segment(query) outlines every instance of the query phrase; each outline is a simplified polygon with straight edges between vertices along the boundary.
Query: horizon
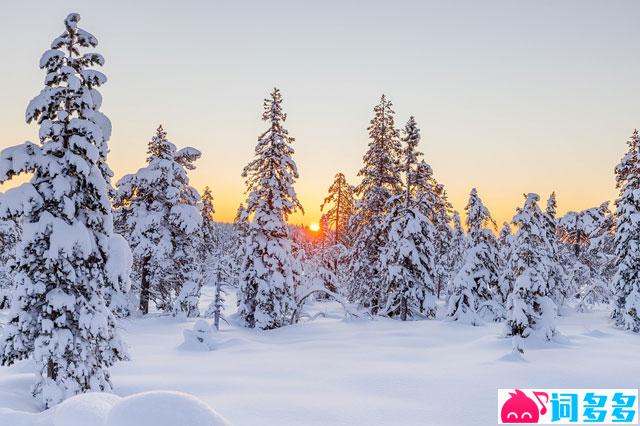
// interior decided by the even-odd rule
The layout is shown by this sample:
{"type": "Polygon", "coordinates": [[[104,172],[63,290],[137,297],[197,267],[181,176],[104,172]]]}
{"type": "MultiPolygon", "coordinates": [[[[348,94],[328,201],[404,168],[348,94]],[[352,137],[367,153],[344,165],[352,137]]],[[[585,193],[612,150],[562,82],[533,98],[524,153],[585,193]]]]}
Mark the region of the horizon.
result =
{"type": "MultiPolygon", "coordinates": [[[[514,6],[502,0],[460,8],[433,3],[402,2],[404,7],[373,3],[364,11],[352,4],[300,5],[290,2],[266,5],[254,3],[248,15],[240,5],[197,2],[199,9],[145,2],[129,4],[127,13],[119,13],[124,1],[95,6],[72,0],[67,8],[82,15],[80,26],[95,35],[100,45],[94,50],[106,57],[103,111],[113,123],[109,162],[117,179],[144,166],[147,143],[159,123],[177,147],[193,146],[204,153],[189,177],[196,188],[212,187],[218,222],[231,222],[245,195],[241,170],[252,158],[256,140],[265,127],[260,119],[262,100],[275,85],[282,89],[289,133],[296,139],[294,159],[301,175],[294,187],[307,214],[296,213],[289,218],[290,225],[319,223],[320,205],[335,174],[341,171],[354,186],[368,142],[366,128],[382,92],[395,104],[397,128],[402,128],[410,115],[414,115],[423,134],[420,147],[462,218],[470,189],[475,186],[500,228],[523,202],[522,193],[537,192],[543,203],[552,191],[557,193],[559,214],[597,206],[616,197],[613,169],[626,150],[626,142],[637,124],[640,108],[634,100],[640,93],[640,61],[635,53],[640,31],[632,22],[640,7],[635,1],[605,5],[594,2],[539,3],[514,6]],[[282,18],[284,25],[269,29],[273,47],[265,46],[261,23],[269,18],[282,18]],[[178,16],[193,24],[180,26],[180,32],[167,31],[178,16]],[[383,21],[389,29],[381,36],[376,33],[383,21]],[[273,48],[282,50],[283,55],[271,55],[273,48]],[[577,3],[583,13],[573,15],[577,3]],[[380,50],[386,53],[382,59],[374,55],[380,50]]],[[[0,149],[37,138],[37,126],[24,123],[23,115],[28,101],[42,89],[43,73],[36,63],[53,38],[62,31],[65,14],[43,1],[35,13],[32,3],[7,5],[4,24],[0,29],[0,45],[6,49],[5,94],[0,101],[0,125],[5,133],[0,149]]]]}

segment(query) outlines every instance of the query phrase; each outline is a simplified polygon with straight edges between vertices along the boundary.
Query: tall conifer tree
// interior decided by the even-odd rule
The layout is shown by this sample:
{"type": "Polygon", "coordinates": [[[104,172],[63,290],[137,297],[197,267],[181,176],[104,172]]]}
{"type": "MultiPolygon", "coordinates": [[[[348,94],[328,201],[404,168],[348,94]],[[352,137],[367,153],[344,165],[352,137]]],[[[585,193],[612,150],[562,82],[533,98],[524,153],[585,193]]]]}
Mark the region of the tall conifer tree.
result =
{"type": "Polygon", "coordinates": [[[248,328],[272,329],[288,325],[295,308],[294,288],[297,280],[296,264],[286,218],[297,209],[303,210],[292,185],[298,177],[297,167],[292,157],[294,153],[292,144],[295,140],[283,126],[287,117],[282,108],[282,95],[276,87],[264,102],[263,120],[270,126],[259,138],[255,151],[255,157],[244,169],[242,175],[245,179],[249,195],[246,204],[246,214],[253,216],[245,241],[238,297],[240,318],[248,328]]]}
{"type": "Polygon", "coordinates": [[[82,49],[97,46],[96,37],[77,26],[81,16],[72,12],[65,20],[65,30],[41,57],[40,67],[46,71],[45,88],[30,102],[26,112],[26,121],[40,124],[40,144],[30,142],[3,150],[0,156],[0,181],[4,182],[21,173],[31,173],[30,181],[6,192],[0,198],[0,216],[4,219],[19,219],[22,224],[22,233],[12,270],[15,281],[10,315],[0,342],[0,362],[5,366],[31,356],[36,370],[36,383],[32,392],[48,407],[74,394],[89,391],[109,391],[111,387],[109,369],[116,361],[128,358],[126,348],[119,336],[114,316],[108,307],[106,297],[127,291],[128,277],[127,262],[113,262],[130,256],[128,249],[114,232],[109,195],[111,174],[106,162],[111,127],[108,118],[99,111],[102,98],[97,88],[106,82],[106,75],[90,67],[103,65],[105,59],[98,53],[81,53],[82,49]]]}

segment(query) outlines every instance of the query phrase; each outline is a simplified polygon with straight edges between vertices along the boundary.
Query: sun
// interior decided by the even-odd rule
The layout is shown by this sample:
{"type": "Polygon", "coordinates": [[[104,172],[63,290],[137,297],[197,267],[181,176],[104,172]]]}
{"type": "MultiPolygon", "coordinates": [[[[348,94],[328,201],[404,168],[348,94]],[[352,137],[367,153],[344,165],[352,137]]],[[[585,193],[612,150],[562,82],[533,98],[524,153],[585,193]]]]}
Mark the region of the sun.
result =
{"type": "Polygon", "coordinates": [[[309,230],[313,232],[318,232],[320,230],[320,226],[319,224],[314,222],[309,225],[309,230]]]}

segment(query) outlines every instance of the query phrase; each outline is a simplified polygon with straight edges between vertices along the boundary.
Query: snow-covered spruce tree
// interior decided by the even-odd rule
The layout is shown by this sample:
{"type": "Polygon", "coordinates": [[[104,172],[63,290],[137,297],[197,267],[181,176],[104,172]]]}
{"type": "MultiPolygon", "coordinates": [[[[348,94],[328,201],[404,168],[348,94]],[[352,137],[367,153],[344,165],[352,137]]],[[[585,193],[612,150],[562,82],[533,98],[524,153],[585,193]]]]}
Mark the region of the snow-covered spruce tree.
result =
{"type": "Polygon", "coordinates": [[[498,294],[500,303],[504,306],[506,304],[508,295],[511,293],[513,284],[515,280],[509,266],[513,237],[510,223],[504,222],[498,237],[499,268],[500,272],[499,285],[499,290],[498,294]]]}
{"type": "Polygon", "coordinates": [[[222,289],[222,284],[219,257],[215,255],[219,245],[218,234],[214,218],[215,211],[212,190],[207,186],[204,190],[201,197],[201,212],[202,221],[199,234],[199,246],[197,252],[197,257],[199,264],[199,274],[202,281],[201,287],[209,282],[214,286],[214,299],[210,304],[205,314],[206,317],[214,318],[215,328],[219,331],[219,321],[221,317],[224,301],[224,293],[222,289]]]}
{"type": "Polygon", "coordinates": [[[65,18],[65,30],[42,56],[39,66],[46,71],[45,88],[30,102],[26,112],[26,122],[36,121],[40,126],[40,145],[29,142],[3,150],[0,154],[0,181],[4,182],[21,173],[31,173],[30,181],[6,192],[0,198],[0,216],[6,220],[20,220],[22,231],[12,268],[15,284],[11,304],[11,312],[0,341],[0,362],[5,366],[31,356],[36,370],[36,382],[32,392],[47,408],[74,394],[89,391],[109,391],[111,387],[108,368],[116,362],[127,358],[126,347],[118,335],[115,318],[107,306],[104,295],[110,292],[125,292],[127,288],[118,288],[129,274],[119,262],[111,262],[112,257],[126,257],[126,253],[112,253],[118,236],[114,234],[106,166],[107,143],[110,132],[110,122],[100,111],[101,97],[96,88],[106,82],[104,74],[88,67],[104,64],[104,58],[96,53],[80,53],[82,48],[91,48],[97,45],[95,37],[77,26],[81,16],[74,13],[65,18]]]}
{"type": "Polygon", "coordinates": [[[615,272],[615,260],[613,235],[614,221],[607,203],[603,203],[600,207],[587,209],[579,212],[569,212],[558,221],[558,232],[560,243],[560,258],[567,272],[567,279],[562,289],[565,299],[577,297],[578,301],[576,308],[580,311],[588,311],[593,304],[609,302],[610,293],[609,284],[615,272]]]}
{"type": "Polygon", "coordinates": [[[498,300],[500,292],[499,281],[499,258],[497,242],[491,229],[495,230],[496,225],[489,212],[478,195],[477,191],[474,187],[470,193],[468,202],[465,208],[468,243],[468,247],[465,252],[463,264],[453,281],[454,290],[449,300],[447,316],[454,320],[474,325],[480,325],[483,319],[495,321],[504,318],[504,310],[498,300]]]}
{"type": "Polygon", "coordinates": [[[558,236],[557,204],[555,191],[547,199],[546,210],[543,217],[546,233],[546,237],[548,246],[547,251],[549,258],[549,282],[550,296],[554,301],[560,310],[567,298],[571,296],[567,290],[567,276],[565,268],[562,262],[559,245],[558,236]]]}
{"type": "MultiPolygon", "coordinates": [[[[449,249],[443,260],[440,260],[442,273],[447,275],[453,278],[461,268],[464,260],[464,255],[468,245],[467,237],[461,223],[460,215],[458,211],[454,211],[452,217],[451,238],[448,244],[449,249]]],[[[445,289],[446,295],[450,296],[453,291],[453,283],[448,283],[445,289]]]]}
{"type": "Polygon", "coordinates": [[[246,180],[248,196],[246,203],[246,213],[253,216],[245,241],[238,295],[239,317],[248,328],[272,329],[288,325],[295,307],[294,292],[296,277],[295,267],[287,218],[297,209],[303,210],[294,191],[293,185],[298,176],[297,168],[292,156],[294,152],[292,145],[294,139],[283,126],[287,116],[282,109],[282,95],[276,87],[264,102],[263,120],[270,126],[259,138],[255,150],[255,157],[244,169],[242,175],[246,180]]]}
{"type": "Polygon", "coordinates": [[[447,291],[450,279],[455,272],[460,263],[460,259],[456,258],[456,250],[465,248],[454,246],[454,234],[463,229],[453,230],[450,225],[453,211],[452,206],[448,200],[445,188],[434,178],[432,167],[422,160],[418,162],[416,173],[416,191],[421,202],[422,213],[426,215],[434,226],[434,241],[436,252],[436,258],[440,260],[436,263],[433,277],[436,285],[436,293],[438,299],[443,291],[447,291]]]}
{"type": "Polygon", "coordinates": [[[0,220],[0,309],[4,309],[8,308],[13,288],[13,275],[11,271],[13,262],[15,258],[15,247],[20,238],[20,233],[19,226],[15,220],[0,220]]]}
{"type": "Polygon", "coordinates": [[[519,209],[511,222],[518,228],[513,240],[509,265],[515,279],[512,293],[508,296],[507,307],[506,336],[513,336],[513,348],[520,353],[524,352],[523,339],[535,333],[549,341],[556,333],[555,325],[556,311],[556,306],[550,296],[550,290],[548,284],[549,267],[548,260],[548,245],[543,215],[538,205],[539,198],[537,194],[529,193],[526,197],[525,205],[519,209]]]}
{"type": "Polygon", "coordinates": [[[214,328],[219,331],[220,320],[224,318],[224,306],[226,293],[223,287],[233,282],[235,278],[235,268],[233,255],[237,244],[223,229],[224,224],[220,226],[214,222],[215,209],[214,208],[213,195],[209,187],[205,187],[202,196],[201,210],[202,222],[200,233],[200,244],[198,250],[198,259],[200,263],[200,277],[203,285],[209,283],[214,289],[214,297],[206,311],[205,316],[214,319],[214,328]]]}
{"type": "Polygon", "coordinates": [[[153,301],[158,309],[176,314],[181,313],[191,316],[198,316],[197,304],[200,288],[196,255],[201,218],[197,205],[200,198],[196,190],[190,186],[187,171],[196,168],[193,164],[201,155],[199,151],[189,147],[177,151],[174,144],[167,140],[165,130],[160,126],[148,145],[147,165],[133,174],[126,175],[118,182],[114,203],[121,226],[134,254],[134,279],[139,300],[139,309],[143,315],[149,313],[149,302],[153,301]]]}
{"type": "Polygon", "coordinates": [[[423,177],[418,174],[418,159],[423,154],[416,149],[421,138],[414,116],[410,118],[404,129],[402,153],[402,164],[405,174],[405,184],[404,193],[388,200],[390,207],[384,222],[384,228],[387,240],[381,251],[382,280],[383,290],[381,294],[379,314],[398,318],[404,321],[416,318],[435,318],[436,308],[435,285],[433,281],[435,251],[433,225],[423,212],[426,199],[417,198],[422,194],[416,191],[416,183],[423,177]]]}
{"type": "Polygon", "coordinates": [[[605,202],[598,207],[590,209],[596,225],[590,235],[589,244],[583,252],[580,260],[590,271],[590,280],[582,281],[583,285],[579,290],[577,297],[579,298],[578,309],[584,311],[588,310],[592,306],[599,303],[609,303],[611,296],[611,283],[616,271],[615,241],[614,237],[615,219],[609,208],[609,203],[605,202]]]}
{"type": "Polygon", "coordinates": [[[249,229],[250,225],[249,216],[246,209],[242,203],[238,208],[232,225],[233,233],[233,238],[231,241],[230,254],[233,264],[231,285],[234,287],[238,287],[242,264],[244,257],[244,252],[246,245],[246,239],[249,233],[249,229]]]}
{"type": "Polygon", "coordinates": [[[616,212],[617,216],[615,238],[617,271],[613,279],[612,317],[616,326],[636,332],[640,332],[640,226],[638,226],[638,217],[640,217],[640,167],[640,135],[636,129],[628,142],[629,150],[615,169],[616,175],[616,182],[620,192],[616,202],[616,212]]]}
{"type": "Polygon", "coordinates": [[[214,205],[213,194],[209,187],[206,185],[201,197],[201,207],[200,212],[202,219],[200,230],[200,245],[198,251],[198,256],[200,261],[203,266],[214,253],[215,249],[218,244],[217,239],[217,232],[214,219],[215,209],[214,205]]]}
{"type": "Polygon", "coordinates": [[[353,214],[355,202],[354,197],[354,189],[347,181],[343,173],[337,173],[332,184],[329,188],[328,193],[321,206],[321,211],[324,211],[325,206],[330,206],[324,214],[328,221],[327,225],[333,229],[334,243],[348,246],[348,225],[350,217],[353,214]]]}
{"type": "Polygon", "coordinates": [[[350,228],[355,236],[349,255],[349,283],[348,295],[352,301],[367,309],[373,314],[377,314],[384,300],[382,279],[381,252],[387,240],[385,229],[385,219],[391,198],[402,192],[401,170],[400,163],[401,147],[398,131],[395,127],[393,105],[383,94],[379,104],[374,107],[374,116],[368,128],[370,140],[367,151],[363,158],[364,165],[357,175],[363,177],[356,189],[356,194],[360,197],[356,204],[356,210],[350,221],[350,228]]]}

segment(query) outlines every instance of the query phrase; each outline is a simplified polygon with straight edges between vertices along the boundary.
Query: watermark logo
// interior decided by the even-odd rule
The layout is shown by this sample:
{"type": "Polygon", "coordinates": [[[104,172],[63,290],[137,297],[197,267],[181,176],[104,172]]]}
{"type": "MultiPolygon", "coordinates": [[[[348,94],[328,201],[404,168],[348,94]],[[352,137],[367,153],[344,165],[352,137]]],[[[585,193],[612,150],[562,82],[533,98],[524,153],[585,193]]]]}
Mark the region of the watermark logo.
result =
{"type": "Polygon", "coordinates": [[[498,389],[498,424],[573,424],[590,425],[599,424],[632,425],[638,424],[638,389],[498,389]]]}

